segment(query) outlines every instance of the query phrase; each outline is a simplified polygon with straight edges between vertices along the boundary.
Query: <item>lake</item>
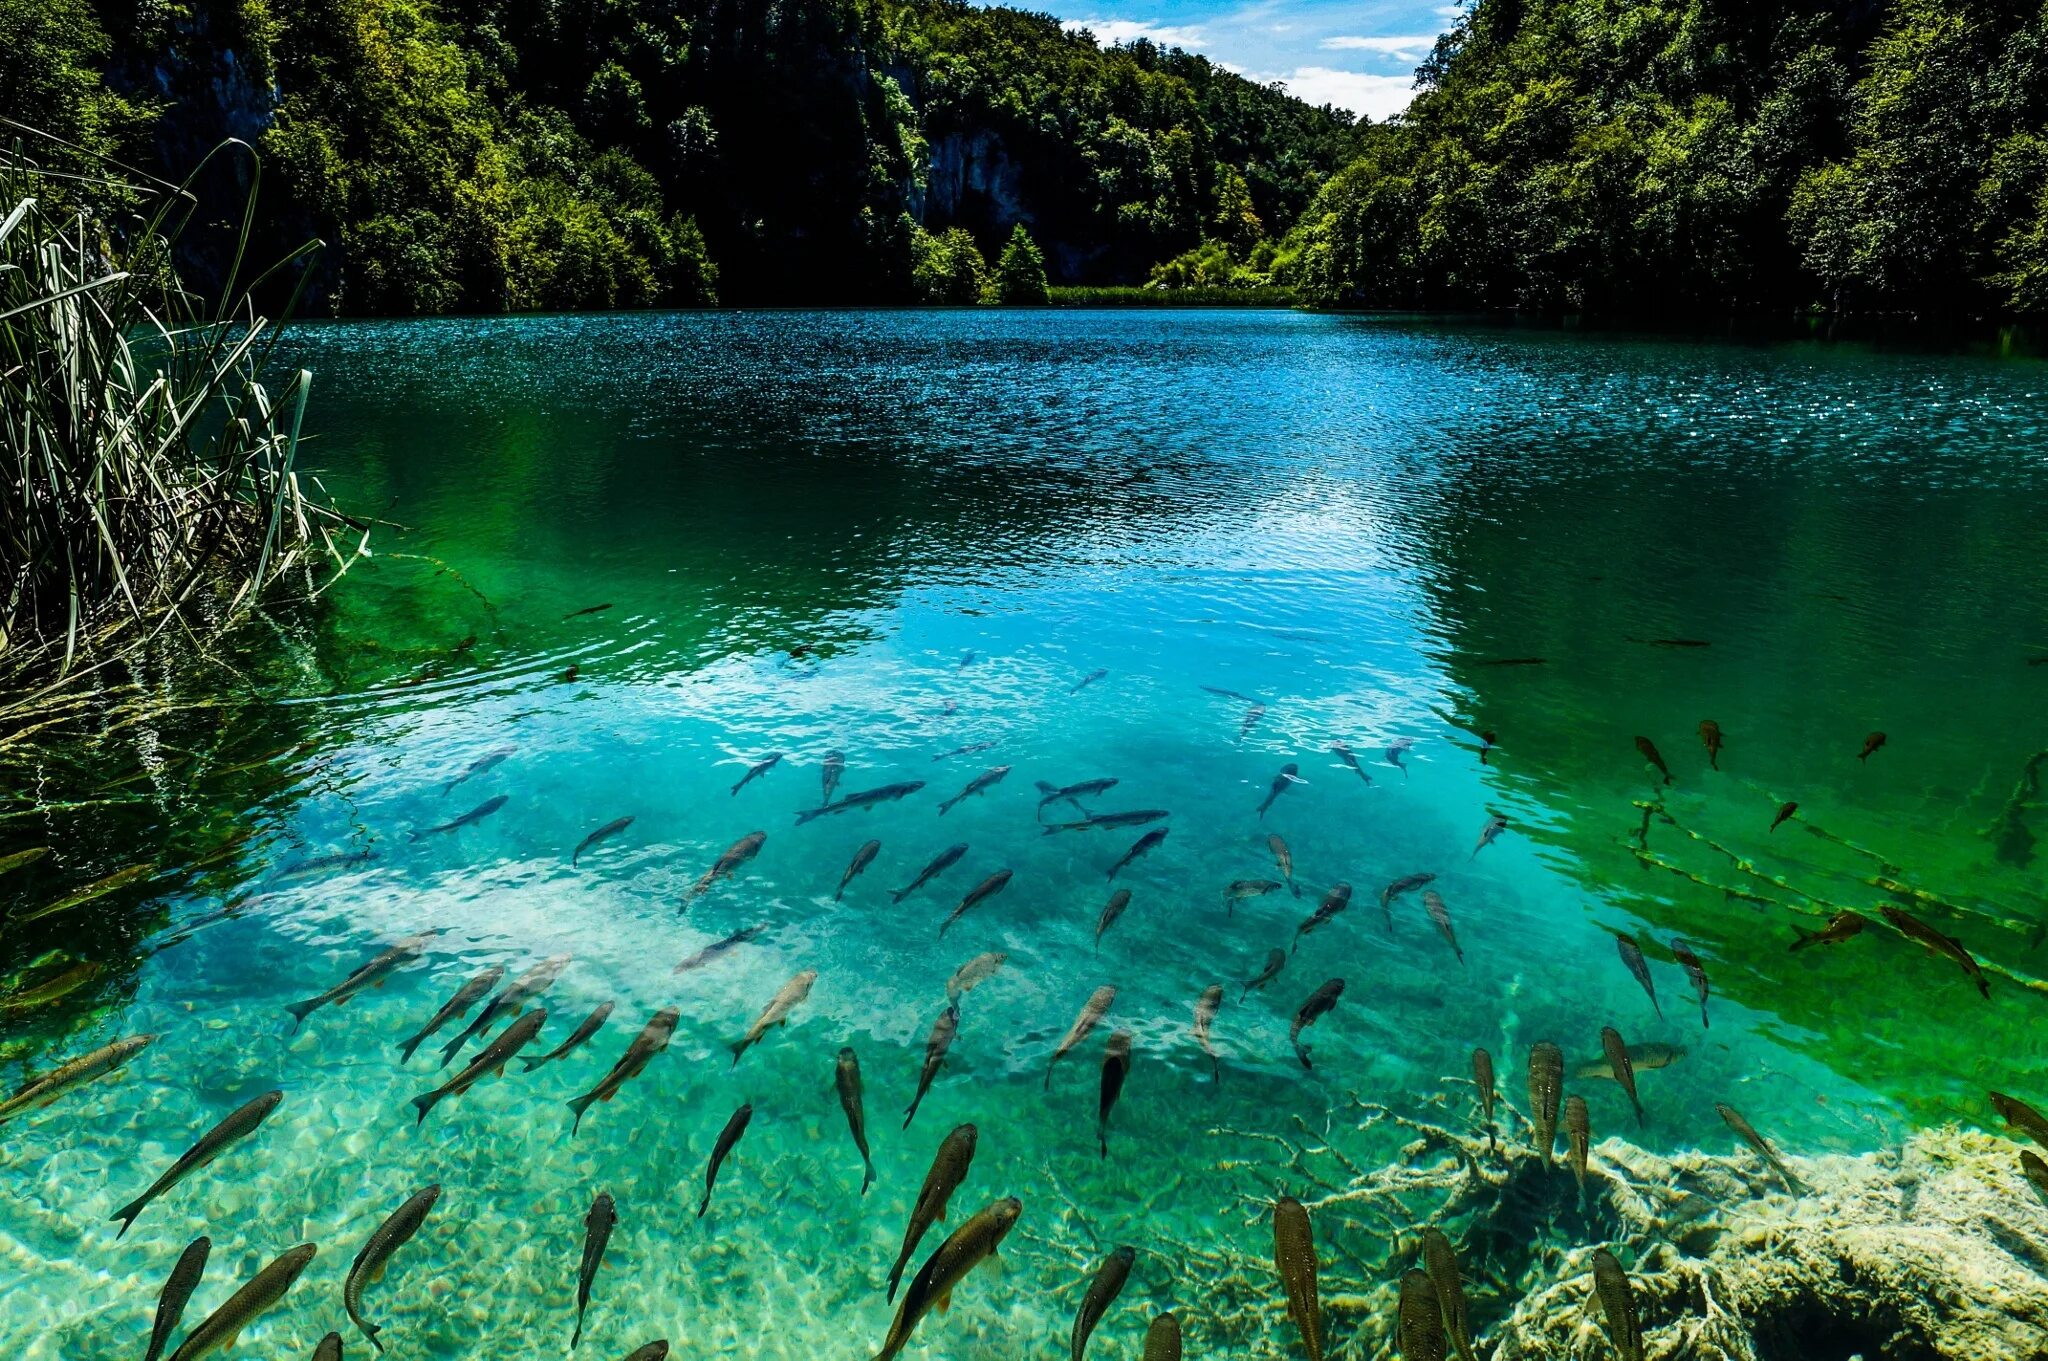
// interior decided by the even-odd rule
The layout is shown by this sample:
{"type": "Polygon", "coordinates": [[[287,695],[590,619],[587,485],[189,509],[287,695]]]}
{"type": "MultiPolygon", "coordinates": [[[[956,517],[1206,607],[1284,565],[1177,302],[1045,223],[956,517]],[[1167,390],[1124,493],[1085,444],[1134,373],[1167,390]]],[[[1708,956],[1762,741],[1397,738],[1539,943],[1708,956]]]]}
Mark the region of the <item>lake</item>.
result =
{"type": "MultiPolygon", "coordinates": [[[[1195,1355],[1301,1356],[1271,1272],[1267,1200],[1332,1190],[1404,1141],[1357,1102],[1476,1135],[1471,1052],[1486,1047],[1516,1108],[1532,1042],[1556,1042],[1598,1139],[1735,1154],[1724,1101],[1789,1154],[1863,1153],[1945,1120],[1994,1128],[1985,1088],[2048,1095],[2044,749],[2048,749],[2048,369],[2042,363],[1807,343],[1739,344],[1283,311],[648,314],[304,325],[285,358],[315,370],[307,456],[334,497],[373,526],[371,554],[316,603],[276,607],[196,681],[79,750],[8,763],[0,849],[56,848],[0,883],[17,916],[135,862],[156,875],[0,937],[0,1044],[21,1078],[125,1034],[162,1036],[121,1072],[5,1126],[0,1350],[26,1361],[141,1354],[159,1286],[187,1241],[210,1233],[214,1256],[187,1325],[294,1242],[321,1245],[303,1280],[247,1336],[262,1356],[304,1356],[330,1328],[369,1353],[341,1306],[348,1263],[385,1215],[430,1182],[441,1201],[365,1304],[393,1357],[566,1355],[586,1212],[607,1191],[619,1218],[587,1309],[579,1355],[615,1356],[663,1335],[684,1355],[871,1357],[890,1327],[883,1285],[934,1150],[962,1122],[979,1128],[973,1170],[909,1268],[977,1208],[1011,1194],[1025,1207],[1009,1243],[906,1353],[964,1361],[1059,1353],[1092,1266],[1118,1243],[1139,1251],[1095,1348],[1133,1356],[1153,1312],[1175,1310],[1195,1355]],[[398,1047],[479,970],[514,978],[556,957],[536,1057],[607,1001],[615,1010],[582,1048],[415,1111],[486,1042],[439,1066],[458,1019],[402,1062],[398,1047]],[[121,1225],[109,1220],[214,1123],[269,1089],[285,1096],[259,1130],[121,1225]],[[663,1007],[678,1011],[669,1047],[573,1127],[571,1110],[663,1007]],[[951,1051],[904,1127],[953,971],[989,951],[1007,958],[961,998],[951,1051]],[[1637,1070],[1643,1126],[1617,1083],[1583,1076],[1606,1026],[1676,1059],[1637,1070]],[[857,1054],[876,1180],[869,1192],[834,1083],[842,1046],[857,1054]],[[394,942],[433,930],[379,987],[291,1016],[394,942]],[[1884,905],[1960,940],[1986,982],[1901,936],[1884,905]],[[1120,1099],[1098,1131],[1104,1044],[1125,1032],[1133,1055],[1120,1099]],[[753,1114],[698,1218],[712,1144],[743,1102],[753,1114]],[[735,1060],[748,1026],[802,970],[812,989],[735,1060]],[[1053,1050],[1098,987],[1117,990],[1102,1022],[1055,1064],[1053,1050]],[[1838,943],[1789,948],[1846,909],[1871,925],[1838,943]],[[18,996],[84,961],[86,981],[45,1006],[18,996]],[[1343,995],[1293,1042],[1296,1010],[1335,978],[1343,995]],[[1197,998],[1214,984],[1213,1063],[1191,1033],[1197,998]],[[1705,968],[1703,1004],[1672,941],[1705,968]]],[[[1387,1228],[1336,1204],[1316,1218],[1330,1296],[1386,1286],[1387,1228]]],[[[1471,1281],[1479,1330],[1514,1301],[1471,1281]]]]}

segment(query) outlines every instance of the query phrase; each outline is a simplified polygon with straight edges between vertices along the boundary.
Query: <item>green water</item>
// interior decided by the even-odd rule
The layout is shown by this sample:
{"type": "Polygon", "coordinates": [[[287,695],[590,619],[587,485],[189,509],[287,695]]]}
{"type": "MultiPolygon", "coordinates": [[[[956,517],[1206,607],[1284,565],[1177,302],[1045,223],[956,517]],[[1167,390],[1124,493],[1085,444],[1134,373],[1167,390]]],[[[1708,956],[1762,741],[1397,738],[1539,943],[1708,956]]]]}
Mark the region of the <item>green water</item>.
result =
{"type": "MultiPolygon", "coordinates": [[[[2048,740],[2046,370],[2037,363],[1801,345],[1747,347],[1281,313],[694,314],[306,326],[290,357],[316,370],[312,457],[330,490],[377,525],[371,556],[314,606],[280,607],[131,722],[33,753],[5,748],[0,850],[56,848],[0,885],[17,913],[139,861],[156,879],[0,936],[5,982],[28,987],[83,959],[104,971],[55,1004],[0,1012],[3,1053],[33,1071],[131,1032],[163,1035],[123,1073],[0,1129],[0,1351],[32,1361],[141,1354],[158,1285],[190,1238],[211,1233],[215,1254],[188,1323],[292,1243],[321,1245],[307,1276],[247,1337],[258,1356],[303,1356],[330,1327],[368,1354],[341,1312],[341,1277],[370,1229],[421,1184],[446,1188],[434,1215],[369,1298],[393,1357],[551,1356],[567,1351],[584,1214],[600,1189],[620,1206],[579,1355],[614,1356],[661,1335],[687,1355],[870,1357],[889,1326],[880,1286],[939,1138],[973,1120],[981,1146],[951,1221],[1006,1193],[1026,1205],[1006,1261],[922,1326],[912,1356],[1060,1356],[1087,1265],[1119,1242],[1141,1255],[1095,1346],[1134,1355],[1151,1311],[1177,1309],[1194,1355],[1298,1356],[1276,1287],[1242,1271],[1271,1247],[1255,1201],[1306,1183],[1272,1136],[1332,1140],[1363,1166],[1394,1152],[1347,1114],[1351,1095],[1466,1128],[1470,1049],[1489,1047],[1515,1104],[1530,1042],[1593,1058],[1603,1023],[1687,1055],[1641,1077],[1645,1130],[1613,1083],[1583,1082],[1596,1136],[1730,1151],[1723,1100],[1794,1153],[1863,1152],[1942,1119],[1989,1124],[1985,1087],[2042,1097],[2048,799],[2025,774],[2048,740]],[[609,999],[610,1024],[569,1059],[485,1082],[414,1128],[411,1099],[454,1071],[395,1049],[467,976],[568,954],[535,1053],[609,999]],[[107,1218],[230,1109],[274,1086],[286,1097],[259,1132],[153,1204],[123,1239],[107,1218]],[[1141,829],[1042,834],[1033,785],[1116,777],[1091,810],[1168,809],[1165,843],[1108,880],[1141,829]],[[1991,996],[1879,923],[1844,945],[1788,953],[1795,927],[1902,902],[1983,961],[1991,996]],[[950,972],[992,949],[1009,960],[967,997],[952,1054],[908,1130],[900,1128],[950,972]],[[673,1045],[571,1136],[568,1111],[661,1006],[681,1010],[673,1045]],[[390,984],[292,1026],[284,1005],[319,993],[396,938],[442,931],[390,984]],[[858,1051],[878,1181],[868,1196],[832,1083],[840,1046],[858,1051]],[[1239,989],[1338,880],[1356,895],[1262,993],[1239,989]],[[907,799],[800,823],[837,748],[847,793],[923,780],[907,799]],[[1101,1158],[1094,1129],[1103,1042],[1125,1028],[1137,1057],[1101,1158]],[[815,991],[735,1067],[729,1048],[786,979],[813,968],[815,991]],[[756,1110],[702,1222],[694,1217],[711,1142],[742,1101],[756,1110]],[[1461,965],[1411,893],[1380,912],[1383,885],[1433,872],[1464,952],[1461,965]],[[1224,907],[1228,881],[1275,876],[1267,833],[1289,842],[1302,889],[1224,907]],[[1093,988],[1119,988],[1110,1017],[1043,1081],[1051,1050],[1093,988]],[[1312,1071],[1289,1048],[1292,1013],[1328,977],[1348,989],[1307,1035],[1312,1071]],[[1195,997],[1221,982],[1219,1083],[1188,1032],[1195,997]],[[761,854],[683,909],[683,897],[729,844],[763,830],[761,854]],[[1633,930],[1649,958],[1661,1016],[1624,967],[1608,930],[1633,930]],[[1667,942],[1689,941],[1712,979],[1707,1028],[1667,942]],[[1014,879],[939,937],[962,893],[999,868],[1014,879]],[[961,861],[900,903],[889,895],[952,842],[961,861]],[[677,961],[755,924],[760,937],[681,977],[677,961]],[[1008,778],[941,816],[938,803],[996,764],[1008,778]],[[502,794],[499,811],[462,830],[410,838],[502,794]],[[882,851],[835,902],[848,857],[871,836],[882,851]],[[628,815],[632,825],[570,864],[585,834],[628,815]],[[1116,886],[1133,896],[1098,945],[1096,919],[1116,886]],[[1666,788],[1632,745],[1651,737],[1675,776],[1666,788]],[[1696,732],[1707,717],[1727,736],[1716,772],[1696,732]],[[368,861],[292,874],[311,858],[366,851],[368,861]],[[1303,778],[1257,812],[1284,762],[1303,778]],[[784,760],[734,794],[749,764],[784,760]]],[[[1360,1293],[1387,1279],[1383,1226],[1320,1215],[1327,1290],[1360,1293]]],[[[1509,1304],[1475,1284],[1480,1326],[1509,1304]]]]}

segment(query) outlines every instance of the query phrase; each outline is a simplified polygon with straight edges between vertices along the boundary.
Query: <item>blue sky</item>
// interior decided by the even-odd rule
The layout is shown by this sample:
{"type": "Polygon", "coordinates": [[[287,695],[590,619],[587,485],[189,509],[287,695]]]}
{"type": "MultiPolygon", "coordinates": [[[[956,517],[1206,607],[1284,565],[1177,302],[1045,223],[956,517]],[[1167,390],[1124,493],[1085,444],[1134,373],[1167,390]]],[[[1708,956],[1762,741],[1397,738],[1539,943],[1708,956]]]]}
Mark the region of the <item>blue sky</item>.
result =
{"type": "Polygon", "coordinates": [[[1088,28],[1104,45],[1141,37],[1198,52],[1234,71],[1262,82],[1283,81],[1293,93],[1315,104],[1330,103],[1380,120],[1406,106],[1410,96],[1413,69],[1460,10],[1441,0],[1185,0],[1021,0],[1027,8],[1044,8],[1072,28],[1088,28]]]}

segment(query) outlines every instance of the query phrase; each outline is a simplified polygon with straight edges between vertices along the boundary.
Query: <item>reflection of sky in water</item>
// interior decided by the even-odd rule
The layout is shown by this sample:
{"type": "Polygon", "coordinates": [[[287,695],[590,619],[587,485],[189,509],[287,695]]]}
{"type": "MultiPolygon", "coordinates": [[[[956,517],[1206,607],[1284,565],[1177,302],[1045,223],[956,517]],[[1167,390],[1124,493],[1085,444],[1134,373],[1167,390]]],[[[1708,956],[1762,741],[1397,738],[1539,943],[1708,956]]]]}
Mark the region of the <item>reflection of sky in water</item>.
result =
{"type": "MultiPolygon", "coordinates": [[[[1348,1093],[1456,1121],[1472,1046],[1491,1047],[1516,1105],[1528,1043],[1556,1038],[1571,1064],[1597,1055],[1600,1024],[1690,1050],[1677,1067],[1641,1074],[1652,1146],[1729,1145],[1711,1105],[1726,1098],[1791,1149],[1867,1149],[1899,1123],[1899,1076],[1839,1064],[1815,960],[1782,963],[1793,920],[1676,897],[1618,852],[1647,793],[1627,738],[1651,730],[1680,776],[1671,811],[1793,874],[1848,875],[1754,834],[1752,807],[1804,769],[1802,795],[1867,843],[1961,846],[1974,830],[1936,803],[1965,787],[1996,804],[2028,678],[2015,661],[2040,608],[1984,583],[2044,545],[2016,506],[2038,490],[2039,459],[2014,453],[2036,369],[1832,351],[1708,349],[1276,316],[853,315],[341,326],[304,332],[338,486],[405,525],[338,595],[321,656],[350,698],[310,680],[295,708],[326,734],[333,766],[293,814],[275,859],[373,847],[367,868],[251,884],[271,896],[150,961],[115,1032],[165,1032],[129,1075],[9,1128],[0,1258],[21,1282],[0,1301],[0,1343],[29,1359],[112,1354],[140,1341],[161,1275],[191,1235],[212,1232],[217,1253],[191,1319],[292,1241],[323,1245],[304,1282],[253,1338],[269,1354],[298,1355],[341,1319],[339,1282],[363,1236],[420,1183],[448,1187],[428,1227],[369,1298],[395,1356],[541,1355],[567,1342],[582,1216],[600,1187],[621,1206],[583,1350],[609,1356],[665,1332],[686,1355],[870,1355],[888,1324],[878,1289],[933,1148],[955,1122],[978,1122],[981,1151],[952,1221],[1009,1192],[1027,1206],[1009,1265],[920,1332],[923,1355],[1010,1357],[1065,1335],[1077,1261],[1125,1240],[1147,1249],[1099,1344],[1133,1350],[1151,1308],[1178,1307],[1194,1342],[1266,1355],[1286,1332],[1203,1338],[1201,1270],[1182,1248],[1266,1251],[1239,1200],[1289,1181],[1271,1150],[1214,1130],[1320,1130],[1348,1093]],[[484,1083],[410,1128],[440,1041],[400,1069],[395,1049],[471,971],[575,956],[548,998],[547,1048],[603,999],[619,1003],[602,1034],[566,1062],[484,1083]],[[104,1219],[220,1115],[275,1083],[287,1101],[259,1135],[152,1206],[118,1246],[104,1219]],[[1032,785],[1118,776],[1094,809],[1170,808],[1168,840],[1111,882],[1104,873],[1143,830],[1041,835],[1032,785]],[[968,997],[949,1063],[907,1133],[899,1129],[948,974],[981,950],[1007,950],[1008,965],[968,997]],[[443,927],[427,962],[289,1034],[283,1004],[326,988],[389,939],[443,927]],[[569,1137],[566,1099],[592,1086],[659,1006],[682,1009],[672,1048],[569,1137]],[[1812,774],[1842,739],[1810,731],[1808,703],[1898,732],[1884,769],[1812,774]],[[847,752],[843,795],[901,779],[928,782],[906,801],[799,824],[829,748],[847,752]],[[866,1199],[831,1079],[840,1044],[859,1050],[879,1182],[866,1199]],[[1356,894],[1263,995],[1238,990],[1336,880],[1356,894]],[[1411,871],[1434,870],[1467,957],[1461,968],[1410,894],[1383,928],[1378,889],[1411,871]],[[1129,1027],[1138,1059],[1100,1160],[1093,1133],[1102,1041],[1129,1027]],[[731,1068],[728,1048],[791,973],[821,975],[792,1021],[731,1068]],[[1703,1034],[1686,979],[1657,944],[1681,929],[1730,980],[1703,1034]],[[757,1111],[701,1225],[692,1217],[712,1139],[741,1100],[757,1111]],[[1224,883],[1272,875],[1268,830],[1291,843],[1304,892],[1223,907],[1224,883]],[[1050,1049],[1099,983],[1120,989],[1112,1015],[1039,1090],[1050,1049]],[[1623,969],[1606,932],[1644,911],[1663,1020],[1623,969]],[[1304,1074],[1287,1045],[1292,1010],[1327,976],[1349,989],[1306,1037],[1318,1066],[1304,1074]],[[1193,999],[1223,982],[1220,1088],[1188,1035],[1193,999]],[[682,912],[681,897],[727,845],[760,828],[762,854],[682,912]],[[1693,724],[1713,711],[1731,734],[1726,783],[1705,783],[1693,724]],[[756,922],[765,936],[681,978],[675,962],[756,922]],[[887,895],[954,840],[968,855],[901,904],[887,895]],[[960,894],[999,867],[1014,881],[937,938],[960,894]],[[1827,618],[1866,626],[1803,630],[1785,600],[1840,593],[1827,618]],[[507,806],[473,828],[408,839],[502,792],[507,806]],[[1621,640],[1697,631],[1717,644],[1696,658],[1621,640]],[[940,818],[936,805],[997,762],[1009,778],[940,818]],[[871,835],[882,855],[834,904],[847,859],[871,835]],[[621,815],[634,824],[571,867],[569,848],[621,815]],[[1095,920],[1116,886],[1133,901],[1096,949],[1095,920]],[[516,754],[443,795],[469,761],[507,744],[516,754]],[[1257,695],[1269,711],[1240,741],[1245,706],[1200,685],[1257,695]],[[1284,761],[1306,780],[1254,814],[1284,761]],[[1949,684],[1969,683],[1987,718],[1953,714],[1949,684]],[[772,750],[786,760],[734,796],[730,785],[772,750]],[[1476,761],[1475,728],[1502,732],[1497,764],[1476,761]],[[1394,737],[1414,738],[1407,776],[1380,757],[1394,737]],[[1545,655],[1545,668],[1473,668],[1475,659],[1545,655]],[[1869,543],[1937,515],[1952,531],[1869,543]],[[1360,754],[1371,786],[1327,752],[1336,740],[1360,754]],[[1473,856],[1490,808],[1512,829],[1473,856]],[[1911,748],[1947,705],[1939,751],[1911,748]]],[[[1818,967],[1911,969],[1916,988],[1951,983],[1889,939],[1818,967]]],[[[1631,1124],[1618,1088],[1583,1082],[1597,1138],[1631,1124]]],[[[2003,985],[1992,1016],[2016,1032],[2024,1001],[2003,985]]]]}

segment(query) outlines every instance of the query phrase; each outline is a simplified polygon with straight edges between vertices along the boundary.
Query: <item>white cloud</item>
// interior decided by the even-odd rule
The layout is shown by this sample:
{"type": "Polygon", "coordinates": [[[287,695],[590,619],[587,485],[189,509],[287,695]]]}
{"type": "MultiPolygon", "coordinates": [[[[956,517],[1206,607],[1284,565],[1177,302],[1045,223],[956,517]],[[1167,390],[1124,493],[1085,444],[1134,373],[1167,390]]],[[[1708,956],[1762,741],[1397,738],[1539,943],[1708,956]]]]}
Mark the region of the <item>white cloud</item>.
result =
{"type": "Polygon", "coordinates": [[[1090,31],[1103,46],[1132,42],[1142,38],[1162,46],[1192,49],[1204,41],[1203,31],[1197,27],[1165,25],[1152,21],[1104,18],[1086,18],[1063,21],[1062,27],[1069,32],[1090,31]]]}
{"type": "Polygon", "coordinates": [[[1444,4],[1436,7],[1434,11],[1437,17],[1446,21],[1455,21],[1464,14],[1464,6],[1460,4],[1444,4]]]}
{"type": "Polygon", "coordinates": [[[1320,48],[1330,50],[1368,51],[1411,63],[1417,62],[1433,48],[1437,36],[1433,34],[1411,34],[1413,35],[1362,36],[1342,35],[1327,37],[1321,41],[1320,48]]]}
{"type": "Polygon", "coordinates": [[[1294,95],[1312,105],[1328,104],[1381,121],[1406,108],[1413,98],[1412,77],[1408,75],[1379,75],[1348,71],[1319,66],[1303,66],[1289,73],[1251,75],[1247,77],[1263,83],[1280,82],[1294,95]]]}

